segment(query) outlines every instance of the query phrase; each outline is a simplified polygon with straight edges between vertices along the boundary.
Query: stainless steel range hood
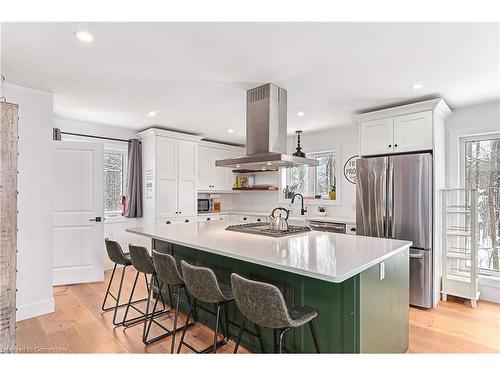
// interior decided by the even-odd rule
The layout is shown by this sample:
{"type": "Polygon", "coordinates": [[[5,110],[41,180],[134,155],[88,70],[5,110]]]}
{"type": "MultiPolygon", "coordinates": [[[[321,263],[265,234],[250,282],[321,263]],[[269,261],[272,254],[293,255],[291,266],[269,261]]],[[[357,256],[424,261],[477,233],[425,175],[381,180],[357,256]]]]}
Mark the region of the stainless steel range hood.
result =
{"type": "Polygon", "coordinates": [[[287,91],[272,84],[266,84],[247,91],[246,144],[246,156],[216,161],[216,166],[247,169],[274,169],[278,167],[288,167],[300,165],[309,165],[314,166],[318,165],[317,160],[287,155],[287,91]]]}

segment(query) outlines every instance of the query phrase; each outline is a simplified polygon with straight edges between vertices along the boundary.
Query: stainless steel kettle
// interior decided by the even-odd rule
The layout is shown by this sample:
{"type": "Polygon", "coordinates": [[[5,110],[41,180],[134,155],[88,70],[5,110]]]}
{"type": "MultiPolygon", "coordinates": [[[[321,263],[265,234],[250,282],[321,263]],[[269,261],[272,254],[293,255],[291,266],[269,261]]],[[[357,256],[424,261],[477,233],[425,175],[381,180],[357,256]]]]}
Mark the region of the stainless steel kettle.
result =
{"type": "Polygon", "coordinates": [[[288,228],[288,224],[287,220],[289,216],[289,210],[286,209],[282,207],[276,207],[272,212],[270,216],[269,216],[271,220],[269,225],[271,230],[280,231],[289,229],[288,228]],[[275,216],[275,211],[283,211],[286,212],[286,216],[287,217],[283,218],[281,212],[279,214],[279,216],[275,216]]]}

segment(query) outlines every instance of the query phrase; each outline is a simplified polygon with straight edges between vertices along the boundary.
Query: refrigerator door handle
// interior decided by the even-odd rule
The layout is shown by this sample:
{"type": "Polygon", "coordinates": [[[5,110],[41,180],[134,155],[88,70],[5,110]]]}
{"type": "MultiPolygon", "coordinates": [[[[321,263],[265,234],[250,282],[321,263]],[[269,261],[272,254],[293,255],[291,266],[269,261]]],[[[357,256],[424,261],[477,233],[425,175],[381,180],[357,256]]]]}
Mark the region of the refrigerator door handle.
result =
{"type": "Polygon", "coordinates": [[[388,188],[388,197],[387,201],[388,210],[387,208],[388,213],[387,238],[394,238],[393,217],[394,194],[394,162],[390,161],[389,169],[388,188]]]}

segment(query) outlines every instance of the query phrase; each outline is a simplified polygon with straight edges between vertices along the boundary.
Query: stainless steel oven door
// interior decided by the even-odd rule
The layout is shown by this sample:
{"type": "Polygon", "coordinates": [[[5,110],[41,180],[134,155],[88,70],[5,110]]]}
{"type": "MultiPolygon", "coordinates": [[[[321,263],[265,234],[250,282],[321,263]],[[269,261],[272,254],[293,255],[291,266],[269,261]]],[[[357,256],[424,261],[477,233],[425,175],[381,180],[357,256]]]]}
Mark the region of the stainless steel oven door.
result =
{"type": "Polygon", "coordinates": [[[428,308],[432,307],[432,251],[416,249],[411,248],[409,256],[410,278],[410,304],[416,306],[428,308]]]}

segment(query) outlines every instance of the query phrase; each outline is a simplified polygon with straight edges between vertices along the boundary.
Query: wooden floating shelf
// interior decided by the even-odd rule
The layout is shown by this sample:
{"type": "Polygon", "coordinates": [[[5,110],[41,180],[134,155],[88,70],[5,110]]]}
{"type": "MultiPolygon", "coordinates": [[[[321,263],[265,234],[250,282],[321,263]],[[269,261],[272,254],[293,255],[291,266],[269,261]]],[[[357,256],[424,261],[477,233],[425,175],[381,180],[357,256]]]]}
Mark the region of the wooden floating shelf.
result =
{"type": "Polygon", "coordinates": [[[233,188],[233,190],[240,191],[278,191],[278,187],[274,187],[270,186],[272,187],[249,187],[233,188]]]}
{"type": "Polygon", "coordinates": [[[234,173],[239,173],[243,174],[254,173],[271,172],[275,172],[279,170],[276,168],[274,169],[268,169],[264,170],[260,169],[255,170],[251,169],[238,169],[231,171],[234,173]]]}

